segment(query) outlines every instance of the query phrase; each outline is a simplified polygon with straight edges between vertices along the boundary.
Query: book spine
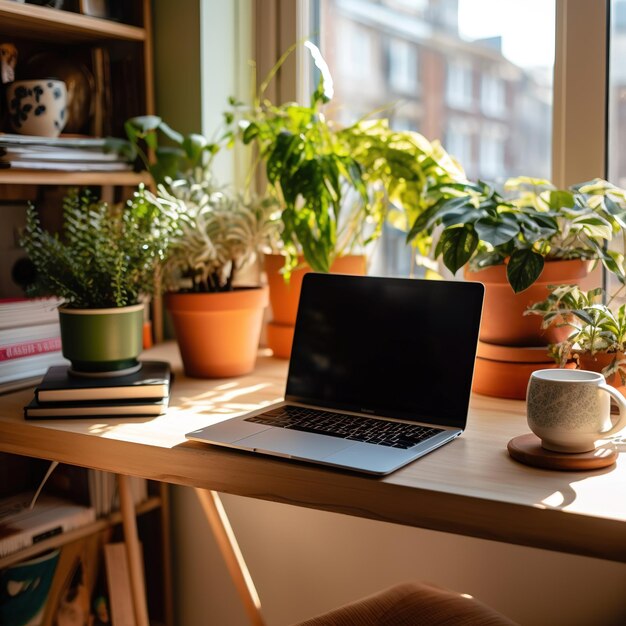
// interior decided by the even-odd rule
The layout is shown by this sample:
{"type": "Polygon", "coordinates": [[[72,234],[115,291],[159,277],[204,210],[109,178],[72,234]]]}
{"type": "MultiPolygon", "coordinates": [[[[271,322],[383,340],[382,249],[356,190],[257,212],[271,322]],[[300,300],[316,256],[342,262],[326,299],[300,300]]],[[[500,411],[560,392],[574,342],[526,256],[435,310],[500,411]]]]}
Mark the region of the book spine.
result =
{"type": "Polygon", "coordinates": [[[53,338],[13,344],[5,346],[0,346],[0,362],[52,352],[57,352],[61,350],[61,337],[53,337],[53,338]]]}

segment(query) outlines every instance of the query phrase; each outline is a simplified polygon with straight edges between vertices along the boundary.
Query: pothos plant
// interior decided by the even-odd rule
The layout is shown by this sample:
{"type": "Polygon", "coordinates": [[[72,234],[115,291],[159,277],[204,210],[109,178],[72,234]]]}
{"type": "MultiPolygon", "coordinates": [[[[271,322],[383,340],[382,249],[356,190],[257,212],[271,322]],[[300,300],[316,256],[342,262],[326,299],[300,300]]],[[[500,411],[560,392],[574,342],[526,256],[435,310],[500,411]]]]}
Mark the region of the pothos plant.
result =
{"type": "Polygon", "coordinates": [[[626,191],[600,179],[571,186],[566,190],[558,189],[547,180],[519,177],[506,181],[503,195],[486,182],[445,182],[432,188],[439,194],[438,200],[415,218],[407,237],[409,242],[441,227],[441,231],[434,253],[436,258],[441,256],[446,267],[454,273],[467,263],[475,271],[493,265],[506,264],[507,279],[515,292],[523,291],[539,277],[547,259],[597,259],[624,284],[626,280],[623,255],[606,247],[616,234],[624,235],[626,224],[626,191]]]}
{"type": "MultiPolygon", "coordinates": [[[[125,131],[129,142],[123,144],[128,155],[131,160],[139,159],[142,165],[151,175],[157,185],[166,185],[168,181],[189,178],[190,173],[202,171],[202,177],[206,178],[206,173],[210,167],[213,156],[220,150],[220,142],[212,142],[203,135],[198,133],[183,134],[173,129],[158,116],[148,115],[130,118],[125,123],[125,131]]],[[[118,150],[121,143],[118,139],[118,150]]]]}
{"type": "Polygon", "coordinates": [[[532,305],[527,311],[527,315],[538,315],[542,317],[542,327],[546,328],[552,324],[568,327],[571,331],[565,340],[558,343],[550,344],[549,351],[560,367],[564,367],[571,358],[577,359],[584,354],[595,355],[599,353],[606,353],[612,356],[610,363],[601,371],[606,378],[614,374],[619,374],[622,384],[626,384],[626,360],[624,353],[626,346],[626,304],[612,308],[611,301],[604,303],[604,290],[600,288],[585,291],[576,286],[566,285],[550,286],[548,298],[532,305]]]}
{"type": "Polygon", "coordinates": [[[225,188],[218,188],[212,180],[197,172],[196,176],[170,181],[169,186],[159,185],[157,195],[150,195],[150,200],[167,212],[177,215],[177,228],[172,236],[163,273],[165,287],[169,290],[188,292],[219,292],[232,290],[238,273],[255,261],[260,250],[269,244],[276,231],[274,222],[275,204],[269,199],[262,200],[256,199],[246,200],[225,188]]]}
{"type": "Polygon", "coordinates": [[[309,104],[285,103],[277,105],[262,97],[268,85],[293,46],[286,52],[261,86],[250,107],[233,101],[226,119],[231,125],[231,141],[240,138],[244,144],[256,146],[259,161],[265,165],[269,194],[276,198],[281,208],[281,244],[287,256],[285,276],[297,265],[298,254],[302,254],[306,263],[315,271],[328,272],[335,257],[363,249],[380,235],[385,219],[394,207],[412,217],[420,213],[429,202],[425,191],[435,183],[454,182],[461,170],[437,143],[431,143],[417,133],[391,130],[386,120],[361,121],[343,129],[327,117],[328,106],[333,96],[333,85],[329,70],[318,49],[310,42],[304,43],[321,75],[309,104]]]}
{"type": "Polygon", "coordinates": [[[50,232],[42,227],[36,208],[32,204],[27,208],[26,223],[20,242],[37,270],[36,279],[30,290],[32,295],[54,295],[63,299],[71,308],[112,308],[138,304],[141,296],[152,294],[155,287],[155,273],[167,254],[174,216],[151,201],[146,190],[141,186],[124,207],[113,207],[75,189],[71,190],[63,201],[63,227],[61,233],[50,232]]]}

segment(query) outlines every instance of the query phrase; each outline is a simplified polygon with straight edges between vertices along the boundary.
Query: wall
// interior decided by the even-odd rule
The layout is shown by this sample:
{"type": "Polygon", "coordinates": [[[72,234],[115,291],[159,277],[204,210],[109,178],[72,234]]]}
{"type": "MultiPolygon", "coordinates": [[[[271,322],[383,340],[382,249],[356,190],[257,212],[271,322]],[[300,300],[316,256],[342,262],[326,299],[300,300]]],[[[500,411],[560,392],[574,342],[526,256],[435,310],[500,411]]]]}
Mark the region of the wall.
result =
{"type": "MultiPolygon", "coordinates": [[[[222,497],[258,590],[268,626],[290,624],[403,580],[425,580],[472,594],[525,625],[577,626],[623,624],[626,619],[626,565],[428,531],[226,495],[222,497]]],[[[237,52],[239,42],[249,49],[245,34],[249,26],[249,0],[180,0],[175,3],[164,0],[154,0],[156,58],[157,112],[175,127],[188,132],[201,128],[210,133],[216,127],[228,95],[246,96],[245,52],[237,52]],[[205,98],[202,109],[194,101],[200,86],[205,98]],[[197,53],[202,47],[206,64],[201,67],[197,53]]],[[[248,624],[192,489],[173,488],[172,502],[175,591],[178,626],[191,626],[248,624]]],[[[218,165],[221,180],[232,178],[237,168],[232,154],[218,165]]]]}
{"type": "MultiPolygon", "coordinates": [[[[232,496],[223,496],[223,500],[259,593],[268,626],[280,626],[293,623],[405,580],[424,580],[474,595],[526,626],[605,626],[623,624],[626,617],[626,565],[440,533],[232,496]]],[[[179,586],[177,597],[181,603],[178,624],[186,626],[213,624],[236,626],[247,622],[213,541],[202,519],[194,494],[177,488],[175,502],[179,508],[176,513],[179,586]]]]}

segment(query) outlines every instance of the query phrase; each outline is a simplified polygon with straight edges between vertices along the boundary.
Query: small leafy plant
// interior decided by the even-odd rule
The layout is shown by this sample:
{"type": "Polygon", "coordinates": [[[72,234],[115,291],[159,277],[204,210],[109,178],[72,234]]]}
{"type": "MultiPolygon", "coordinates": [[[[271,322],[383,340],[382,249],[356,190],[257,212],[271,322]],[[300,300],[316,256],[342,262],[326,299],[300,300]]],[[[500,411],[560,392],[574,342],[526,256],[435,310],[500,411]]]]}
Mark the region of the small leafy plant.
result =
{"type": "Polygon", "coordinates": [[[408,242],[439,227],[443,227],[435,251],[435,257],[441,256],[446,267],[455,273],[467,263],[475,271],[493,265],[506,264],[508,281],[516,293],[529,287],[539,276],[547,259],[597,259],[624,284],[626,280],[623,255],[604,246],[618,233],[624,234],[626,227],[626,192],[601,179],[575,185],[565,190],[559,190],[546,180],[522,177],[506,181],[504,196],[486,182],[443,183],[436,188],[441,197],[414,221],[407,237],[408,242]]]}
{"type": "Polygon", "coordinates": [[[618,372],[623,384],[626,384],[626,360],[623,355],[626,345],[626,304],[614,309],[603,303],[604,291],[600,288],[584,291],[576,286],[562,285],[549,287],[549,296],[543,301],[533,304],[525,313],[539,315],[543,318],[542,324],[544,328],[553,323],[572,328],[569,336],[562,342],[550,345],[550,352],[558,364],[562,367],[572,358],[577,359],[583,354],[609,353],[614,358],[602,372],[607,378],[618,372]]]}
{"type": "Polygon", "coordinates": [[[236,276],[243,269],[255,261],[260,250],[269,244],[276,231],[274,218],[275,206],[271,200],[256,200],[248,201],[216,186],[211,180],[200,178],[199,182],[189,178],[170,181],[168,188],[160,184],[157,196],[151,196],[151,201],[162,207],[165,212],[177,215],[177,231],[173,234],[164,271],[164,280],[167,289],[189,292],[219,292],[232,290],[236,276]]]}
{"type": "Polygon", "coordinates": [[[35,207],[30,205],[27,210],[26,226],[20,241],[37,270],[36,281],[31,288],[31,294],[55,295],[63,299],[73,308],[106,308],[121,307],[139,303],[140,296],[153,293],[155,283],[154,276],[167,251],[173,216],[162,211],[160,207],[149,200],[147,191],[141,186],[124,207],[110,207],[106,202],[96,202],[89,194],[71,190],[63,201],[63,233],[52,233],[43,229],[35,207]]]}
{"type": "Polygon", "coordinates": [[[190,133],[185,135],[173,129],[158,116],[147,115],[131,118],[125,122],[125,131],[129,142],[126,146],[129,158],[134,161],[138,158],[157,184],[166,184],[168,180],[175,180],[180,179],[199,169],[208,170],[213,156],[219,151],[221,145],[209,141],[205,136],[197,133],[190,133]],[[150,151],[154,153],[154,158],[150,159],[150,151]],[[170,143],[163,146],[163,139],[170,143]]]}

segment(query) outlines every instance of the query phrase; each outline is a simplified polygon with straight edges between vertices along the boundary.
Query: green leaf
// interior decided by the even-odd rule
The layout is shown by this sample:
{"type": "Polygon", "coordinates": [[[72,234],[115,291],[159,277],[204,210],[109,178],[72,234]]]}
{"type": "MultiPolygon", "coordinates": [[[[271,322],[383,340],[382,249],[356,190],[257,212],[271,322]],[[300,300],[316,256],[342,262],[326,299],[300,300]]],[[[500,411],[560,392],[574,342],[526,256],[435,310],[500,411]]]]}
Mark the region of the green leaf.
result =
{"type": "Polygon", "coordinates": [[[605,268],[614,274],[621,284],[626,284],[626,274],[624,266],[624,259],[623,255],[615,251],[609,250],[599,251],[600,258],[605,268]]]}
{"type": "Polygon", "coordinates": [[[507,268],[507,278],[516,294],[526,289],[535,282],[543,270],[544,264],[544,259],[541,255],[530,249],[516,250],[511,256],[507,268]]]}
{"type": "MultiPolygon", "coordinates": [[[[266,168],[268,180],[271,184],[275,184],[282,176],[290,173],[285,171],[286,164],[290,154],[299,140],[297,136],[288,131],[281,131],[276,138],[275,144],[267,160],[266,168]]],[[[287,192],[284,188],[282,192],[287,192]]]]}
{"type": "Polygon", "coordinates": [[[250,123],[245,129],[242,136],[243,143],[246,145],[250,144],[253,140],[253,139],[259,135],[259,126],[255,123],[250,123]]]}
{"type": "Polygon", "coordinates": [[[594,318],[586,311],[582,309],[572,310],[571,313],[583,321],[585,324],[592,325],[594,324],[594,318]]]}
{"type": "Polygon", "coordinates": [[[203,135],[197,134],[191,134],[183,138],[182,147],[187,157],[191,162],[193,167],[199,164],[205,149],[209,144],[208,140],[203,135]]]}
{"type": "Polygon", "coordinates": [[[142,134],[157,130],[162,123],[162,119],[160,117],[152,115],[148,115],[144,116],[139,116],[131,118],[125,123],[137,133],[142,134]]]}
{"type": "Polygon", "coordinates": [[[498,219],[488,217],[480,219],[474,223],[474,227],[481,240],[490,244],[495,247],[509,242],[519,234],[520,228],[515,218],[506,214],[501,214],[498,219]]]}
{"type": "Polygon", "coordinates": [[[156,150],[157,162],[151,167],[152,175],[157,183],[162,183],[167,178],[176,179],[179,175],[179,169],[180,159],[184,157],[184,153],[179,148],[167,147],[161,147],[156,150]]]}
{"type": "Polygon", "coordinates": [[[475,250],[479,242],[479,239],[472,224],[467,224],[462,226],[454,227],[446,229],[442,234],[439,242],[438,249],[442,255],[445,266],[451,271],[455,273],[468,262],[475,250]]]}
{"type": "Polygon", "coordinates": [[[558,190],[548,191],[548,206],[552,209],[560,209],[566,207],[574,207],[574,194],[568,191],[558,190]]]}
{"type": "Polygon", "coordinates": [[[442,198],[433,205],[417,216],[413,224],[406,237],[406,243],[410,243],[418,234],[424,231],[429,231],[436,222],[439,216],[439,211],[441,206],[446,199],[442,198]]]}

